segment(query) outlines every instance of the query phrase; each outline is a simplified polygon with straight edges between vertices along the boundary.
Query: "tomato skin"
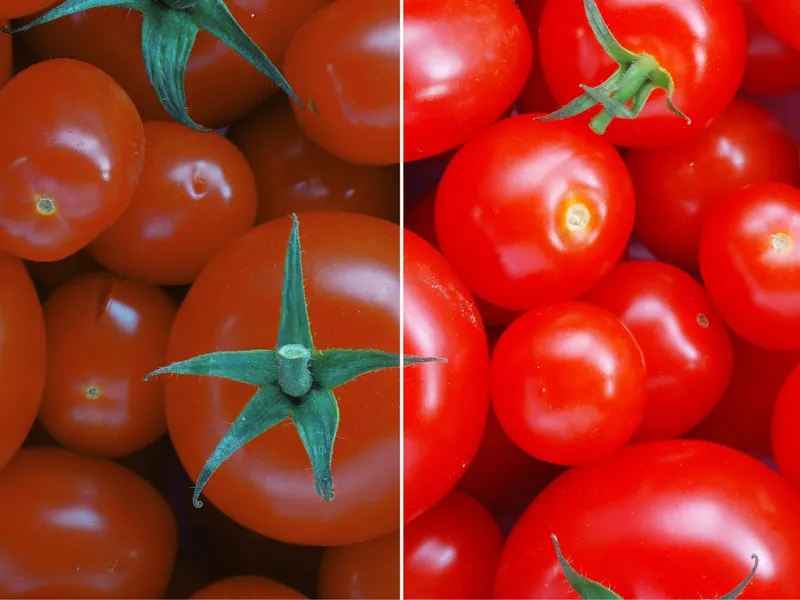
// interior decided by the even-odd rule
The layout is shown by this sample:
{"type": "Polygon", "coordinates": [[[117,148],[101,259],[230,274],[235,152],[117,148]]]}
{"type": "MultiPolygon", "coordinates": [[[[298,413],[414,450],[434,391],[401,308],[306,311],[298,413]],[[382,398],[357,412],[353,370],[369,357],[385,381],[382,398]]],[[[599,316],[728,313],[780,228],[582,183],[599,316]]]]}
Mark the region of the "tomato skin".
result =
{"type": "Polygon", "coordinates": [[[284,97],[276,97],[233,125],[227,134],[229,139],[242,151],[255,174],[259,200],[257,225],[296,212],[305,212],[313,210],[335,210],[367,214],[399,223],[399,203],[397,199],[399,184],[399,175],[396,167],[366,166],[349,163],[327,152],[311,141],[297,125],[288,100],[284,97]]]}
{"type": "MultiPolygon", "coordinates": [[[[551,113],[560,107],[553,97],[545,79],[541,62],[541,54],[536,50],[533,57],[531,68],[524,86],[516,101],[516,105],[520,113],[551,113]]],[[[535,48],[537,47],[538,35],[542,12],[547,0],[518,0],[517,4],[525,20],[535,48]]]]}
{"type": "Polygon", "coordinates": [[[766,26],[776,35],[792,48],[800,50],[800,33],[797,28],[800,24],[800,6],[795,1],[773,0],[753,0],[752,5],[758,15],[766,26]]]}
{"type": "Polygon", "coordinates": [[[318,598],[337,600],[346,599],[373,600],[389,600],[400,597],[400,531],[365,542],[344,546],[333,547],[325,550],[318,577],[318,598]]]}
{"type": "Polygon", "coordinates": [[[147,142],[144,168],[132,200],[122,216],[90,245],[89,250],[94,258],[108,269],[125,276],[160,285],[179,285],[191,283],[215,254],[231,241],[241,236],[253,226],[258,200],[254,176],[245,158],[226,138],[215,132],[208,133],[195,131],[173,122],[146,122],[144,129],[147,142]]]}
{"type": "Polygon", "coordinates": [[[259,576],[234,576],[214,582],[200,590],[191,596],[191,600],[208,599],[256,599],[261,600],[274,599],[291,600],[308,598],[306,596],[279,582],[259,576]]]}
{"type": "Polygon", "coordinates": [[[496,598],[575,598],[558,565],[550,535],[556,534],[564,554],[581,574],[612,587],[622,598],[713,598],[732,590],[748,575],[753,566],[751,553],[758,553],[760,569],[744,593],[749,598],[791,598],[800,595],[800,583],[796,576],[800,555],[800,499],[775,472],[754,459],[724,446],[692,440],[670,440],[629,446],[606,460],[568,470],[535,499],[509,536],[501,556],[494,590],[496,598]]]}
{"type": "Polygon", "coordinates": [[[793,185],[800,183],[796,146],[786,130],[765,108],[748,100],[736,98],[726,110],[705,129],[689,140],[664,148],[631,149],[625,156],[636,194],[636,214],[634,230],[641,241],[662,260],[688,270],[696,270],[698,266],[698,250],[703,226],[715,209],[741,188],[752,183],[775,181],[793,185]]]}
{"type": "MultiPolygon", "coordinates": [[[[11,36],[3,35],[0,39],[0,88],[12,77],[14,70],[11,36]]],[[[0,21],[0,26],[8,27],[9,23],[0,21]]]]}
{"type": "Polygon", "coordinates": [[[0,10],[0,20],[7,19],[18,18],[33,14],[47,8],[58,0],[5,0],[0,10]]]}
{"type": "MultiPolygon", "coordinates": [[[[633,120],[615,118],[604,135],[612,144],[627,147],[649,147],[673,144],[698,133],[731,102],[740,84],[745,65],[746,45],[745,23],[739,0],[598,0],[597,5],[610,30],[622,46],[635,53],[647,52],[672,74],[675,86],[674,102],[691,120],[690,124],[667,109],[665,91],[655,90],[639,117],[633,120]]],[[[579,84],[597,86],[614,73],[618,66],[604,51],[590,30],[582,0],[567,0],[560,2],[550,2],[544,7],[539,32],[539,45],[545,78],[556,100],[562,106],[580,95],[579,84]]],[[[598,108],[584,114],[595,115],[598,108]]]]}
{"type": "Polygon", "coordinates": [[[800,464],[797,459],[800,454],[800,444],[795,431],[796,425],[800,419],[800,368],[795,368],[786,380],[781,389],[775,402],[771,425],[772,441],[772,452],[779,472],[794,489],[800,492],[800,464]]]}
{"type": "Polygon", "coordinates": [[[309,138],[331,153],[347,161],[359,164],[383,165],[400,163],[400,16],[398,3],[369,0],[336,0],[310,17],[296,33],[286,53],[284,73],[302,102],[313,101],[315,110],[292,106],[299,125],[309,138]]]}
{"type": "Polygon", "coordinates": [[[25,598],[153,598],[160,597],[168,585],[177,549],[177,525],[167,504],[154,488],[135,474],[112,462],[83,456],[59,448],[30,448],[20,452],[0,474],[0,505],[5,525],[0,536],[0,556],[6,567],[0,575],[0,592],[4,597],[25,598]]]}
{"type": "Polygon", "coordinates": [[[793,49],[766,27],[756,13],[751,0],[742,0],[746,23],[748,46],[747,62],[740,90],[746,93],[762,96],[776,96],[788,93],[800,88],[800,50],[793,49]]]}
{"type": "Polygon", "coordinates": [[[502,535],[497,524],[487,510],[475,500],[461,492],[453,491],[429,511],[407,526],[404,533],[404,596],[409,599],[424,598],[482,599],[491,597],[495,570],[503,544],[502,535]],[[447,560],[442,560],[442,556],[448,556],[447,560]]]}
{"type": "Polygon", "coordinates": [[[435,210],[436,235],[443,252],[476,295],[502,308],[521,311],[551,302],[576,298],[602,277],[620,257],[630,236],[634,217],[633,189],[625,166],[614,148],[582,126],[567,122],[547,123],[533,120],[527,115],[513,117],[497,123],[471,140],[458,151],[448,166],[438,187],[435,210]],[[519,173],[542,173],[537,177],[522,177],[519,173]]]}

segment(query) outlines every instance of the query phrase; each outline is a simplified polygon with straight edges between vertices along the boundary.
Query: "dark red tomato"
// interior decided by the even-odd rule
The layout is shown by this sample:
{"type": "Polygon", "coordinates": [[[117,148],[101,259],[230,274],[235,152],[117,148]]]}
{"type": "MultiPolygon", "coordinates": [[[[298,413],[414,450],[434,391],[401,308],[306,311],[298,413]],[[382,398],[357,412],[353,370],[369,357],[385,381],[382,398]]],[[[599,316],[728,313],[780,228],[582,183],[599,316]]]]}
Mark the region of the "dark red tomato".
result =
{"type": "Polygon", "coordinates": [[[757,553],[760,567],[744,594],[747,598],[796,598],[800,593],[800,582],[796,575],[800,558],[800,499],[774,471],[752,458],[724,446],[699,441],[671,440],[629,446],[606,460],[566,471],[535,499],[512,531],[501,556],[494,592],[496,598],[576,598],[558,564],[550,535],[556,534],[561,547],[573,567],[587,577],[608,585],[623,598],[714,598],[733,590],[752,571],[752,553],[757,553]]]}
{"type": "MultiPolygon", "coordinates": [[[[612,33],[622,46],[635,53],[648,53],[673,76],[675,89],[674,102],[691,120],[691,125],[667,109],[666,94],[662,89],[654,91],[641,114],[635,120],[615,119],[608,128],[606,136],[612,144],[628,147],[649,147],[673,144],[697,134],[714,118],[723,112],[736,93],[745,67],[746,45],[745,23],[739,0],[597,0],[597,6],[612,33]]],[[[563,106],[581,94],[580,85],[597,86],[612,75],[618,66],[606,53],[591,32],[582,0],[548,2],[542,14],[539,35],[539,45],[544,74],[555,99],[563,106]]]]}
{"type": "Polygon", "coordinates": [[[142,169],[145,145],[143,125],[134,105],[122,89],[106,74],[91,65],[71,60],[52,60],[35,65],[19,74],[0,90],[0,126],[6,142],[0,146],[0,248],[25,259],[45,262],[60,260],[82,249],[122,214],[132,197],[142,169]]]}
{"type": "Polygon", "coordinates": [[[160,285],[178,285],[191,283],[210,260],[226,245],[253,227],[258,201],[254,176],[245,158],[229,140],[217,133],[198,132],[173,122],[153,121],[145,124],[146,147],[145,162],[139,184],[129,206],[120,218],[90,245],[89,250],[94,258],[110,270],[125,276],[160,285]]]}
{"type": "Polygon", "coordinates": [[[769,29],[790,46],[800,51],[800,4],[795,0],[752,0],[753,7],[758,15],[769,29]]]}
{"type": "Polygon", "coordinates": [[[45,382],[45,327],[42,309],[33,284],[21,261],[0,251],[0,281],[3,285],[0,297],[0,388],[2,397],[7,400],[0,402],[0,470],[8,463],[22,444],[33,424],[40,406],[45,382]]]}
{"type": "Polygon", "coordinates": [[[336,0],[309,18],[292,38],[283,68],[286,77],[301,100],[313,102],[313,109],[302,109],[293,103],[293,110],[300,126],[309,138],[334,155],[352,163],[386,165],[400,162],[400,3],[372,0],[336,0]]]}
{"type": "Polygon", "coordinates": [[[84,249],[61,260],[52,262],[41,262],[25,261],[25,265],[34,281],[52,289],[57,287],[76,277],[95,272],[103,271],[102,266],[84,249]]]}
{"type": "Polygon", "coordinates": [[[404,160],[411,161],[427,158],[459,146],[502,116],[509,108],[521,91],[531,66],[533,49],[525,21],[513,0],[408,0],[404,6],[404,160]]]}
{"type": "Polygon", "coordinates": [[[208,599],[247,599],[260,600],[275,599],[290,600],[307,598],[306,596],[279,582],[259,576],[234,576],[213,583],[205,587],[191,596],[191,600],[208,599]]]}
{"type": "MultiPolygon", "coordinates": [[[[14,69],[11,36],[3,35],[0,39],[0,87],[2,87],[12,76],[14,69]]],[[[8,26],[8,22],[4,23],[0,20],[0,26],[8,26]]]]}
{"type": "Polygon", "coordinates": [[[636,213],[634,229],[637,236],[659,259],[686,269],[697,269],[699,244],[703,227],[712,212],[732,194],[751,183],[774,181],[796,185],[800,180],[796,146],[781,124],[763,107],[750,101],[736,98],[726,111],[699,134],[686,141],[664,148],[632,149],[627,153],[626,159],[636,193],[636,213]]]}
{"type": "Polygon", "coordinates": [[[349,163],[327,152],[311,141],[298,127],[287,98],[280,95],[236,123],[228,132],[228,137],[243,152],[255,175],[259,199],[257,223],[261,223],[296,212],[315,210],[337,210],[367,214],[395,222],[399,221],[399,177],[397,167],[366,166],[349,163]]]}
{"type": "Polygon", "coordinates": [[[0,20],[5,19],[18,18],[33,14],[44,9],[57,2],[57,0],[4,0],[3,5],[0,9],[0,20]]]}
{"type": "Polygon", "coordinates": [[[688,274],[674,267],[654,261],[635,261],[617,264],[597,286],[583,296],[582,300],[605,309],[617,316],[633,335],[643,354],[647,372],[647,399],[644,417],[632,440],[639,442],[680,437],[707,416],[719,401],[729,382],[733,366],[733,349],[725,325],[702,286],[688,274]]]}
{"type": "Polygon", "coordinates": [[[326,549],[319,571],[318,582],[318,598],[334,600],[350,599],[365,600],[389,600],[400,598],[400,534],[398,532],[358,544],[334,547],[326,549]]]}
{"type": "Polygon", "coordinates": [[[43,425],[60,444],[78,452],[105,457],[125,456],[140,450],[154,442],[166,432],[164,409],[164,381],[144,382],[142,377],[165,363],[168,340],[178,306],[159,288],[115,275],[101,273],[88,275],[71,281],[55,291],[43,305],[47,332],[47,380],[39,418],[43,425]]]}
{"type": "Polygon", "coordinates": [[[489,407],[489,360],[486,334],[473,298],[446,260],[433,247],[407,230],[404,234],[404,353],[408,355],[445,357],[449,361],[444,364],[423,364],[404,371],[404,518],[406,522],[413,520],[439,502],[454,486],[467,469],[478,449],[484,430],[489,407]]]}
{"type": "Polygon", "coordinates": [[[778,183],[752,184],[732,196],[710,216],[703,231],[700,245],[699,262],[703,281],[715,305],[731,329],[750,342],[768,349],[783,350],[800,349],[800,239],[800,191],[793,187],[778,183]]]}
{"type": "Polygon", "coordinates": [[[496,566],[503,544],[502,535],[497,524],[487,510],[475,500],[461,492],[453,491],[434,507],[405,528],[404,535],[404,597],[411,599],[441,598],[466,599],[470,598],[483,599],[491,597],[496,566]]]}
{"type": "Polygon", "coordinates": [[[794,489],[800,492],[800,438],[797,434],[796,428],[800,418],[800,368],[795,368],[783,385],[775,403],[772,421],[772,451],[778,470],[794,489]]]}
{"type": "MultiPolygon", "coordinates": [[[[20,35],[22,46],[36,61],[62,57],[86,61],[100,68],[111,76],[129,93],[145,120],[170,120],[152,88],[142,58],[142,17],[140,12],[122,8],[104,8],[62,18],[48,24],[36,27],[20,35]]],[[[186,91],[189,113],[195,121],[213,129],[229,124],[244,116],[265,100],[276,88],[270,80],[209,34],[199,32],[186,71],[186,91]]],[[[226,0],[225,4],[250,37],[276,65],[282,65],[291,37],[305,20],[330,0],[280,0],[267,3],[248,0],[226,0]]]]}
{"type": "Polygon", "coordinates": [[[0,474],[0,511],[3,515],[4,526],[0,531],[0,560],[4,566],[0,574],[0,595],[15,598],[159,598],[168,585],[177,549],[177,526],[168,505],[155,489],[138,476],[113,462],[83,456],[58,448],[30,448],[22,451],[0,474]]]}
{"type": "Polygon", "coordinates": [[[763,96],[774,96],[784,94],[800,88],[800,49],[793,49],[766,27],[756,13],[751,0],[741,0],[745,16],[748,42],[746,67],[740,90],[746,93],[763,96]]]}
{"type": "Polygon", "coordinates": [[[521,311],[550,302],[575,298],[594,284],[612,267],[624,250],[632,229],[634,214],[634,197],[630,178],[618,152],[604,140],[582,126],[567,122],[547,123],[533,120],[528,116],[517,116],[499,122],[477,136],[460,149],[449,164],[438,187],[435,210],[436,234],[443,252],[476,295],[503,308],[521,311]]]}
{"type": "MultiPolygon", "coordinates": [[[[537,49],[534,54],[530,72],[522,90],[516,101],[516,105],[520,113],[550,113],[560,107],[553,97],[543,74],[540,54],[537,49]]],[[[517,4],[525,20],[535,48],[537,46],[538,34],[542,11],[547,0],[518,0],[517,4]]]]}

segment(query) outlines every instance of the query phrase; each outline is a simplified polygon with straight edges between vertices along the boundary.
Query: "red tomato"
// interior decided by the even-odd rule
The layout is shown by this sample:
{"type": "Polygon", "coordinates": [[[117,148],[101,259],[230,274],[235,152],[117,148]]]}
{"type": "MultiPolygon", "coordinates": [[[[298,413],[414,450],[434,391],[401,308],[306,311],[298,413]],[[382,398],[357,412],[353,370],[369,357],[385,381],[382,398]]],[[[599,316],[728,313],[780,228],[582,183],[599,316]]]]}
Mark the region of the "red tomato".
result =
{"type": "Polygon", "coordinates": [[[765,348],[779,350],[800,349],[800,244],[800,191],[788,185],[777,183],[752,184],[732,196],[710,216],[702,234],[699,257],[701,274],[707,290],[722,316],[733,330],[748,341],[765,348]]]}
{"type": "Polygon", "coordinates": [[[168,585],[177,549],[177,526],[168,505],[153,487],[132,472],[109,461],[81,456],[58,448],[32,448],[21,451],[0,474],[0,509],[4,522],[0,535],[0,559],[4,566],[0,574],[0,595],[15,598],[159,598],[168,585]]]}
{"type": "Polygon", "coordinates": [[[359,164],[391,164],[400,162],[400,4],[396,2],[377,2],[373,0],[337,0],[310,17],[297,32],[288,48],[283,71],[301,101],[313,101],[313,110],[305,110],[293,103],[294,112],[300,126],[309,138],[331,153],[347,161],[359,164]]]}
{"type": "MultiPolygon", "coordinates": [[[[12,76],[14,69],[11,38],[10,36],[0,34],[0,87],[2,87],[12,76]]],[[[7,27],[9,23],[0,21],[0,27],[7,27]]]]}
{"type": "Polygon", "coordinates": [[[444,364],[423,364],[404,371],[404,496],[404,520],[409,522],[431,508],[451,490],[466,470],[477,451],[483,434],[489,407],[489,365],[486,335],[473,298],[447,262],[435,249],[413,233],[406,231],[404,235],[404,353],[408,355],[445,357],[449,361],[444,364]]]}
{"type": "MultiPolygon", "coordinates": [[[[529,74],[524,86],[516,101],[516,105],[520,113],[550,113],[560,107],[553,97],[545,79],[541,62],[541,56],[539,52],[535,52],[529,74]]],[[[547,0],[517,0],[519,9],[524,17],[535,46],[537,45],[539,27],[544,6],[547,0]]]]}
{"type": "Polygon", "coordinates": [[[531,66],[533,52],[531,40],[525,22],[513,0],[409,0],[404,7],[404,160],[409,161],[427,158],[459,146],[502,116],[521,91],[531,66]]]}
{"type": "Polygon", "coordinates": [[[142,169],[145,144],[143,126],[135,107],[123,90],[106,74],[90,65],[72,60],[53,60],[38,64],[20,73],[0,91],[0,127],[7,141],[0,148],[0,249],[29,260],[56,261],[73,254],[88,244],[123,213],[132,197],[142,169]]]}
{"type": "Polygon", "coordinates": [[[4,0],[3,5],[0,9],[0,19],[18,18],[36,13],[47,8],[51,5],[57,2],[57,0],[4,0]]]}
{"type": "Polygon", "coordinates": [[[777,36],[793,48],[800,50],[800,5],[794,0],[752,0],[753,7],[758,15],[770,30],[774,32],[777,36]]]}
{"type": "Polygon", "coordinates": [[[296,212],[315,210],[337,210],[367,214],[395,222],[399,222],[399,205],[398,201],[399,177],[397,168],[356,165],[345,161],[325,151],[310,140],[298,126],[286,97],[278,96],[238,122],[228,131],[228,137],[243,152],[255,175],[259,199],[257,223],[261,223],[296,212]]]}
{"type": "Polygon", "coordinates": [[[752,571],[752,553],[759,555],[759,569],[744,594],[748,598],[796,598],[800,593],[800,581],[796,576],[800,555],[800,499],[776,473],[756,460],[724,446],[699,441],[671,440],[629,446],[606,460],[566,471],[535,499],[509,536],[501,556],[495,587],[495,598],[575,598],[558,564],[550,536],[556,533],[561,547],[575,569],[590,579],[603,582],[624,598],[713,598],[731,591],[752,571]]]}
{"type": "Polygon", "coordinates": [[[504,308],[520,311],[550,302],[575,298],[584,292],[607,272],[622,254],[632,229],[634,214],[633,188],[623,162],[612,146],[583,127],[570,123],[543,123],[526,116],[517,116],[499,122],[477,136],[459,150],[448,166],[438,188],[435,211],[436,234],[444,254],[474,292],[483,299],[504,308]]]}
{"type": "MultiPolygon", "coordinates": [[[[665,69],[671,73],[675,89],[674,102],[691,120],[690,124],[668,110],[664,90],[655,90],[637,119],[615,119],[608,128],[606,136],[612,144],[628,147],[649,147],[673,144],[697,134],[714,118],[721,114],[734,97],[744,72],[746,51],[745,24],[739,0],[598,0],[597,5],[611,32],[621,45],[632,52],[649,54],[665,69]]],[[[597,86],[611,76],[619,66],[606,53],[591,32],[582,0],[563,0],[548,3],[543,11],[539,32],[539,45],[544,74],[555,98],[562,106],[580,95],[580,85],[597,86]]]]}
{"type": "Polygon", "coordinates": [[[33,424],[40,406],[45,382],[45,325],[41,306],[34,286],[21,261],[0,251],[0,281],[3,285],[0,298],[0,395],[7,400],[0,402],[0,470],[8,463],[22,444],[33,424]]]}
{"type": "Polygon", "coordinates": [[[796,490],[800,492],[800,440],[797,435],[796,430],[797,423],[800,422],[800,368],[795,368],[789,376],[782,387],[775,403],[771,425],[772,433],[772,451],[779,472],[796,490]]]}
{"type": "Polygon", "coordinates": [[[279,599],[285,600],[304,599],[308,597],[283,584],[273,580],[258,576],[235,576],[217,581],[205,587],[191,596],[191,600],[208,599],[252,599],[256,600],[279,599]]]}
{"type": "Polygon", "coordinates": [[[339,600],[344,599],[375,600],[400,598],[400,534],[398,532],[358,544],[328,548],[325,552],[319,571],[318,582],[318,597],[324,599],[339,600]]]}
{"type": "Polygon", "coordinates": [[[142,376],[165,364],[167,346],[177,306],[166,294],[156,287],[110,274],[93,274],[73,280],[58,289],[45,301],[44,310],[47,333],[47,380],[39,418],[46,429],[63,446],[79,452],[106,457],[128,456],[153,443],[166,432],[164,409],[164,381],[145,383],[142,376]]]}
{"type": "Polygon", "coordinates": [[[699,244],[703,227],[713,211],[731,195],[751,183],[773,181],[796,184],[800,181],[796,147],[792,139],[775,117],[758,104],[744,99],[735,99],[724,113],[696,136],[686,141],[664,148],[632,149],[627,153],[626,160],[635,189],[636,203],[635,233],[644,244],[662,260],[686,269],[697,269],[699,244]]]}
{"type": "Polygon", "coordinates": [[[58,261],[50,262],[41,262],[25,261],[25,265],[33,280],[51,289],[55,288],[79,276],[103,271],[102,266],[97,263],[85,249],[58,261]]]}
{"type": "Polygon", "coordinates": [[[152,121],[145,124],[146,147],[145,162],[139,184],[128,208],[119,219],[91,244],[89,249],[93,257],[110,270],[125,276],[160,285],[178,285],[191,283],[213,256],[232,240],[238,238],[253,226],[258,201],[254,176],[245,158],[232,143],[218,133],[197,132],[173,122],[152,121]]]}
{"type": "Polygon", "coordinates": [[[745,16],[748,42],[746,67],[740,90],[746,93],[763,96],[775,96],[787,93],[800,88],[800,51],[790,47],[765,26],[753,8],[753,0],[741,0],[745,16]]]}

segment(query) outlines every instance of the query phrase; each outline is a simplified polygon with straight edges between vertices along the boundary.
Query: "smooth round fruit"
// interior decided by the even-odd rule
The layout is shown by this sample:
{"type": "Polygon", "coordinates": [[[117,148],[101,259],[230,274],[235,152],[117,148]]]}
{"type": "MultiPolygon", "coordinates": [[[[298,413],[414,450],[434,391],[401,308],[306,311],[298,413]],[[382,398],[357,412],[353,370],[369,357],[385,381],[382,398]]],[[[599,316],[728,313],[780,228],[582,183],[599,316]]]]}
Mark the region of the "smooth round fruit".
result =
{"type": "Polygon", "coordinates": [[[228,599],[248,599],[259,600],[276,599],[285,600],[306,599],[306,596],[279,582],[261,576],[234,576],[214,582],[200,590],[191,596],[192,600],[206,599],[210,600],[223,598],[228,599]]]}
{"type": "Polygon", "coordinates": [[[397,532],[362,543],[329,548],[325,550],[318,576],[318,598],[336,600],[347,599],[370,600],[390,600],[400,597],[400,534],[397,532]]]}
{"type": "Polygon", "coordinates": [[[791,47],[800,50],[800,32],[798,28],[800,24],[800,5],[794,0],[752,0],[753,7],[758,15],[770,30],[791,47]]]}
{"type": "Polygon", "coordinates": [[[800,439],[796,433],[796,425],[800,419],[800,368],[795,368],[784,383],[776,399],[772,419],[772,453],[779,472],[784,478],[796,491],[800,492],[800,462],[798,458],[800,454],[800,439]]]}
{"type": "Polygon", "coordinates": [[[34,14],[49,7],[57,2],[57,0],[4,0],[3,5],[0,9],[0,19],[14,19],[34,14]]]}
{"type": "Polygon", "coordinates": [[[800,89],[800,49],[793,49],[766,27],[754,9],[752,0],[741,0],[745,15],[748,45],[747,50],[747,61],[745,71],[740,88],[742,92],[762,96],[777,96],[800,89]]]}

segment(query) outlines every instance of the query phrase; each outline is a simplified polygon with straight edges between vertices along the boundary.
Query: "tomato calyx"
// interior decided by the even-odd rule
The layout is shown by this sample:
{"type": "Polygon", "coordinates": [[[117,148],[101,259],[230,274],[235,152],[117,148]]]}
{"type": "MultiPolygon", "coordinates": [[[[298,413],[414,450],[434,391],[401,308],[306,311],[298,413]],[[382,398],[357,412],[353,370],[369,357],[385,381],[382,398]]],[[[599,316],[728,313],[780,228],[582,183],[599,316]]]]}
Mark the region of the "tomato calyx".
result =
{"type": "Polygon", "coordinates": [[[546,121],[570,118],[587,111],[599,104],[604,109],[590,121],[591,129],[602,136],[614,118],[631,119],[638,117],[655,88],[666,90],[666,104],[669,111],[691,123],[691,119],[680,110],[672,101],[675,89],[673,78],[670,73],[660,65],[654,57],[646,53],[635,53],[623,47],[615,38],[605,22],[594,0],[584,0],[584,7],[589,24],[596,39],[605,51],[618,65],[618,69],[605,82],[593,87],[585,85],[580,86],[585,93],[552,113],[536,119],[546,121]]]}
{"type": "Polygon", "coordinates": [[[223,0],[68,0],[38,18],[12,31],[3,26],[2,31],[7,34],[22,32],[43,24],[71,15],[95,8],[124,8],[142,12],[144,16],[142,35],[142,51],[146,69],[152,85],[163,107],[177,122],[201,132],[210,130],[194,122],[188,111],[185,89],[185,72],[199,31],[205,31],[213,36],[270,79],[299,105],[305,108],[281,72],[244,30],[232,14],[223,0]]]}
{"type": "MultiPolygon", "coordinates": [[[[568,584],[582,599],[603,600],[622,600],[622,596],[618,595],[609,588],[580,574],[573,568],[562,554],[559,543],[555,534],[551,535],[558,561],[568,584]]],[[[755,577],[759,562],[758,556],[754,552],[751,556],[753,563],[752,570],[746,579],[725,595],[719,596],[719,600],[732,600],[740,596],[755,577]]]]}
{"type": "MultiPolygon", "coordinates": [[[[157,375],[171,374],[219,377],[251,385],[258,388],[216,447],[198,476],[193,496],[193,505],[198,508],[203,507],[199,497],[206,484],[221,464],[246,444],[287,419],[292,420],[310,459],[318,495],[329,501],[335,497],[331,467],[334,445],[339,423],[339,408],[333,389],[368,373],[401,365],[401,355],[374,350],[342,349],[316,350],[312,338],[303,279],[298,218],[292,214],[293,221],[285,263],[279,329],[276,350],[221,351],[205,354],[160,368],[145,376],[145,381],[157,375]]],[[[402,356],[402,363],[406,366],[429,362],[447,362],[441,358],[402,356]]]]}

